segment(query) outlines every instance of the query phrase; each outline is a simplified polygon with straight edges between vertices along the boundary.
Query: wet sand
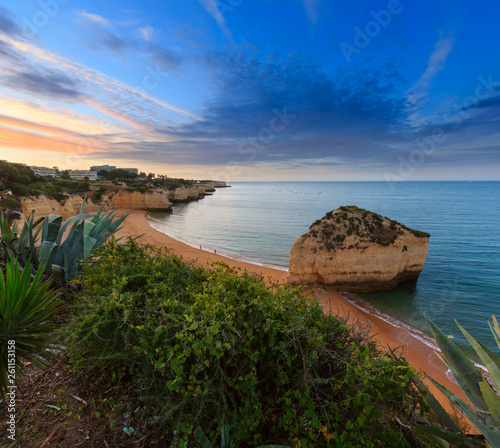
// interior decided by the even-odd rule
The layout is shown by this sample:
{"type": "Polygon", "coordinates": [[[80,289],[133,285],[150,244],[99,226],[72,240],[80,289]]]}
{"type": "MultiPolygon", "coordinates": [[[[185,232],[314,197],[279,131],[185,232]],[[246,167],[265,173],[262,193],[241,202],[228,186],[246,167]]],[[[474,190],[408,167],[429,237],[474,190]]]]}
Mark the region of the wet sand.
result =
{"type": "MultiPolygon", "coordinates": [[[[399,348],[412,367],[421,370],[460,397],[465,399],[464,395],[456,383],[451,381],[446,374],[446,368],[436,355],[431,347],[419,339],[409,331],[358,308],[343,297],[338,292],[330,291],[324,297],[325,312],[338,314],[369,323],[371,327],[371,333],[381,347],[395,349],[399,348]]],[[[165,248],[174,254],[182,257],[186,260],[193,261],[202,267],[217,261],[222,261],[232,267],[238,267],[244,270],[261,275],[265,281],[283,283],[287,272],[276,269],[230,258],[193,247],[170,237],[151,227],[148,221],[148,212],[141,210],[117,210],[118,217],[128,212],[129,215],[123,224],[123,228],[117,233],[117,237],[134,237],[144,234],[139,241],[143,243],[165,248]]],[[[426,380],[427,385],[447,410],[455,410],[447,398],[426,380]]]]}

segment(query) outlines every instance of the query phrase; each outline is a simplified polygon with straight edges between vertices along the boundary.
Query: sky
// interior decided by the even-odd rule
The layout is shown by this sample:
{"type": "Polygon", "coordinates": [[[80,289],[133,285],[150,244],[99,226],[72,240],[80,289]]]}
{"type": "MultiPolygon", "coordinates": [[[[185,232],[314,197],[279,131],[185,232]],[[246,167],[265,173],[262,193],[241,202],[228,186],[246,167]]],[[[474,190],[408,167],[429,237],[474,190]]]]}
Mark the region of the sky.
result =
{"type": "Polygon", "coordinates": [[[108,164],[177,177],[233,181],[340,180],[500,180],[500,35],[498,28],[500,5],[497,1],[443,0],[336,1],[320,0],[16,0],[0,0],[0,159],[63,169],[88,169],[92,165],[108,164]]]}

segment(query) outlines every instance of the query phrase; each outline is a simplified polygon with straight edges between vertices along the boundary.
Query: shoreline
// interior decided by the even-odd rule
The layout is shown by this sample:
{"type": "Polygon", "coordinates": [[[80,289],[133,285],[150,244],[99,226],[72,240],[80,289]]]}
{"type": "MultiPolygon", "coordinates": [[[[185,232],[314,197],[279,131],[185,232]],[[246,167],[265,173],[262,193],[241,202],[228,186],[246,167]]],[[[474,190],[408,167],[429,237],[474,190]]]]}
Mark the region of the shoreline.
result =
{"type": "MultiPolygon", "coordinates": [[[[365,308],[359,307],[338,292],[323,290],[325,294],[325,299],[321,301],[326,313],[332,313],[371,324],[370,333],[381,348],[394,350],[399,348],[411,366],[415,367],[417,371],[421,370],[455,394],[468,402],[458,385],[448,376],[446,367],[435,353],[430,341],[424,341],[418,331],[396,323],[391,322],[390,318],[385,319],[365,308]]],[[[237,259],[203,250],[176,239],[158,230],[152,226],[148,218],[149,213],[144,210],[128,210],[120,209],[115,212],[119,216],[129,213],[128,218],[122,223],[122,229],[116,233],[116,237],[135,237],[144,234],[139,240],[142,244],[149,244],[167,249],[172,253],[201,266],[205,266],[214,262],[221,261],[232,267],[236,267],[262,276],[263,280],[270,283],[284,283],[287,272],[276,268],[237,259]]],[[[449,400],[426,379],[426,385],[446,409],[455,413],[455,409],[449,400]]]]}
{"type": "MultiPolygon", "coordinates": [[[[215,254],[215,249],[208,246],[203,247],[201,244],[188,241],[183,239],[177,235],[165,232],[159,229],[155,226],[156,222],[153,218],[149,217],[149,212],[146,217],[147,222],[152,228],[161,233],[174,240],[184,244],[194,249],[200,250],[209,254],[215,254]]],[[[223,251],[219,251],[218,255],[231,260],[245,263],[286,272],[288,272],[288,267],[279,265],[274,265],[270,263],[261,262],[256,260],[235,254],[231,254],[223,251]]]]}

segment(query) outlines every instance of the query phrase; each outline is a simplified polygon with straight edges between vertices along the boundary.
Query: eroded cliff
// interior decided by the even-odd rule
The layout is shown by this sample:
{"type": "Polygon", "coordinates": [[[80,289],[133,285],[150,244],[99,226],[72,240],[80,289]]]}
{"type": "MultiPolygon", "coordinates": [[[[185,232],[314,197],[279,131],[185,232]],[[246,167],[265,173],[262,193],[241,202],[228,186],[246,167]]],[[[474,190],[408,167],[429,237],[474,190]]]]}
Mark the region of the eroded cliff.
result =
{"type": "Polygon", "coordinates": [[[393,220],[354,206],[346,206],[330,212],[311,226],[308,232],[300,236],[295,242],[291,250],[287,283],[296,284],[317,282],[331,286],[340,291],[365,292],[390,290],[403,281],[418,279],[426,258],[430,234],[411,229],[393,220]]]}
{"type": "MultiPolygon", "coordinates": [[[[212,181],[193,185],[189,187],[180,187],[173,190],[165,190],[161,189],[142,191],[112,186],[106,191],[101,193],[98,200],[93,201],[92,198],[102,186],[91,186],[84,210],[87,213],[94,213],[103,205],[103,210],[108,211],[114,208],[135,209],[154,211],[170,210],[174,202],[187,202],[201,199],[209,192],[213,191],[217,188],[224,188],[228,186],[224,182],[212,181]]],[[[87,193],[70,195],[64,200],[59,202],[47,195],[20,198],[23,215],[27,216],[34,210],[36,219],[52,214],[59,215],[66,219],[79,213],[83,200],[87,193]]]]}
{"type": "MultiPolygon", "coordinates": [[[[76,215],[80,212],[80,210],[84,199],[78,195],[70,195],[64,202],[60,203],[49,196],[41,195],[37,197],[24,197],[20,199],[23,214],[27,217],[34,209],[35,213],[35,219],[53,214],[62,216],[64,220],[76,215]]],[[[87,213],[93,213],[98,211],[100,204],[93,203],[91,199],[87,199],[84,210],[87,213]]]]}
{"type": "Polygon", "coordinates": [[[136,209],[152,211],[168,210],[172,207],[172,202],[170,202],[166,191],[158,190],[160,191],[148,191],[144,193],[137,191],[128,191],[123,189],[114,194],[110,199],[113,208],[136,209]]]}

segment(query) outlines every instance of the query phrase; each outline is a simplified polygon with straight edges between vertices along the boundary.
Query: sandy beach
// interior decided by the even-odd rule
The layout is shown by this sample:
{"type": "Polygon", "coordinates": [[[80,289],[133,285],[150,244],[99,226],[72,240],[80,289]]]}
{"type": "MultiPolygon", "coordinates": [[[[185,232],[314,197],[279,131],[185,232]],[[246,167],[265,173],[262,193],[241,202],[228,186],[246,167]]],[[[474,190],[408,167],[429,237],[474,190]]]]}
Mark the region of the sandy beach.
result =
{"type": "MultiPolygon", "coordinates": [[[[464,399],[464,395],[455,382],[450,380],[446,374],[446,368],[436,355],[433,349],[409,331],[358,308],[343,297],[337,292],[328,292],[325,296],[325,312],[337,313],[344,316],[348,313],[351,318],[371,323],[371,334],[382,347],[393,349],[400,348],[411,366],[423,371],[457,395],[464,399]]],[[[225,257],[221,255],[195,248],[168,236],[152,227],[148,221],[148,212],[141,210],[117,210],[117,216],[130,213],[123,225],[122,229],[117,233],[116,237],[135,237],[144,234],[139,241],[145,244],[166,248],[174,254],[182,257],[186,260],[193,261],[198,265],[203,266],[218,261],[222,261],[233,267],[237,267],[261,275],[265,281],[278,282],[284,282],[286,275],[285,271],[225,257]]],[[[447,409],[453,409],[451,403],[431,385],[430,388],[436,395],[447,409]]],[[[429,387],[429,381],[426,382],[429,387]]]]}

